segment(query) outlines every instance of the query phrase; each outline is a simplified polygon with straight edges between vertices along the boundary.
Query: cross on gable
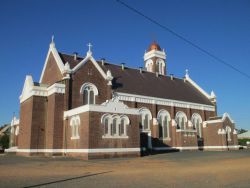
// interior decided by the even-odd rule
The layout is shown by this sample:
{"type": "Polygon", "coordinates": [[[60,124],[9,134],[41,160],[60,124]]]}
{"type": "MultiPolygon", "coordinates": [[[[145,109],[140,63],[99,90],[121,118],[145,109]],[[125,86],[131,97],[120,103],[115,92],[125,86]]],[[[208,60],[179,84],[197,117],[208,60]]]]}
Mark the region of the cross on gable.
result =
{"type": "Polygon", "coordinates": [[[93,45],[90,43],[87,44],[87,45],[89,48],[89,52],[91,52],[91,49],[93,45]]]}

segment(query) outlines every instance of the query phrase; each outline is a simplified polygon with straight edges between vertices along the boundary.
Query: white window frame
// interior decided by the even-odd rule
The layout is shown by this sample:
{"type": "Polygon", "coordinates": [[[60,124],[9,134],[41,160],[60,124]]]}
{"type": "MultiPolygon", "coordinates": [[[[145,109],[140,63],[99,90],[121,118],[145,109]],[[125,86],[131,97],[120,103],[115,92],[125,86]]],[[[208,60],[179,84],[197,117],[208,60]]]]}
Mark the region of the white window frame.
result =
{"type": "Polygon", "coordinates": [[[85,100],[85,96],[82,97],[84,97],[83,99],[85,105],[91,104],[90,103],[90,93],[92,90],[94,94],[93,99],[93,101],[94,99],[93,104],[97,103],[95,101],[95,99],[98,94],[99,93],[97,88],[94,84],[87,82],[88,83],[84,83],[81,87],[80,90],[80,94],[84,95],[84,91],[87,90],[88,94],[88,98],[87,102],[85,101],[84,100],[85,100]]]}
{"type": "Polygon", "coordinates": [[[151,124],[150,123],[152,119],[152,115],[149,109],[142,107],[144,108],[139,109],[140,117],[141,121],[140,119],[140,122],[142,126],[142,132],[149,132],[151,128],[151,124]],[[149,128],[145,129],[145,123],[144,125],[145,116],[148,115],[148,127],[149,128]]]}
{"type": "Polygon", "coordinates": [[[121,116],[114,114],[116,115],[104,114],[101,118],[101,124],[103,125],[104,129],[104,133],[102,137],[103,138],[108,138],[117,139],[124,138],[128,138],[127,131],[127,129],[130,123],[129,118],[125,115],[119,115],[121,116]],[[120,134],[120,130],[121,122],[122,118],[124,121],[124,133],[122,134],[120,134]],[[116,131],[113,135],[112,132],[113,121],[115,118],[116,120],[116,131]],[[108,132],[106,135],[105,128],[106,130],[105,124],[106,119],[108,119],[108,132]]]}
{"type": "Polygon", "coordinates": [[[150,58],[148,61],[147,59],[145,66],[147,70],[147,71],[152,72],[153,72],[153,62],[150,58]]]}
{"type": "Polygon", "coordinates": [[[177,111],[175,118],[176,122],[180,129],[181,130],[186,130],[187,128],[187,117],[185,113],[181,111],[179,111],[178,113],[177,111]],[[181,124],[180,126],[179,118],[181,118],[182,121],[184,118],[184,127],[183,129],[181,124]]]}
{"type": "Polygon", "coordinates": [[[171,118],[169,112],[166,110],[160,110],[157,115],[157,119],[159,123],[159,126],[162,126],[162,134],[163,136],[158,139],[169,140],[171,139],[170,134],[170,124],[171,118]],[[165,135],[165,127],[164,123],[167,123],[166,128],[167,126],[167,135],[165,135]],[[163,122],[165,121],[165,118],[166,116],[168,121],[167,122],[163,122]]]}
{"type": "Polygon", "coordinates": [[[226,132],[227,137],[227,141],[231,141],[232,140],[231,137],[231,131],[232,131],[230,126],[226,126],[225,130],[226,132]]]}
{"type": "Polygon", "coordinates": [[[79,115],[75,115],[77,116],[72,116],[70,121],[71,131],[71,140],[78,139],[80,139],[79,131],[80,125],[81,124],[79,115]]]}
{"type": "Polygon", "coordinates": [[[165,62],[161,59],[157,59],[156,64],[157,62],[158,68],[158,70],[159,74],[163,75],[164,73],[165,66],[165,62]]]}
{"type": "Polygon", "coordinates": [[[197,135],[200,137],[198,138],[203,138],[203,131],[202,120],[201,116],[197,113],[194,113],[191,118],[191,121],[193,125],[197,132],[197,135]],[[197,126],[197,121],[199,122],[198,127],[197,126]]]}

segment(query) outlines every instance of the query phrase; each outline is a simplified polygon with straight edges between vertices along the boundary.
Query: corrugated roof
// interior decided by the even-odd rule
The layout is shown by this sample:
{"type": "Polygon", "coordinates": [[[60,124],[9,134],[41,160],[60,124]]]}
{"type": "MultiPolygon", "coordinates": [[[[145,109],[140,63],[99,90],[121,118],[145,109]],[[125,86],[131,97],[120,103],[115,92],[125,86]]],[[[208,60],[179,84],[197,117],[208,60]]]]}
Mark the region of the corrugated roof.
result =
{"type": "MultiPolygon", "coordinates": [[[[208,105],[213,105],[209,99],[196,89],[193,85],[186,81],[185,83],[183,79],[175,78],[171,80],[170,76],[159,75],[158,78],[155,73],[144,71],[140,74],[140,70],[126,67],[123,71],[120,65],[111,64],[106,62],[104,66],[99,60],[97,62],[105,73],[108,70],[110,70],[114,78],[112,82],[114,92],[120,92],[133,94],[154,97],[159,98],[176,100],[208,105]]],[[[69,55],[62,53],[58,53],[62,59],[63,63],[69,62],[71,69],[75,67],[79,62],[83,60],[83,57],[78,56],[77,60],[74,59],[74,55],[69,55]]]]}
{"type": "Polygon", "coordinates": [[[171,80],[170,76],[159,75],[158,77],[153,73],[145,71],[142,73],[140,73],[140,70],[131,68],[126,68],[122,70],[121,66],[108,63],[104,63],[106,64],[102,66],[101,62],[98,62],[100,66],[104,71],[110,70],[114,78],[112,82],[114,91],[116,92],[120,92],[147,96],[160,98],[177,100],[182,101],[209,105],[213,105],[210,100],[196,89],[193,85],[186,81],[185,83],[183,79],[175,78],[171,80]]]}
{"type": "Polygon", "coordinates": [[[244,133],[238,134],[238,138],[250,138],[250,131],[248,131],[244,133]]]}

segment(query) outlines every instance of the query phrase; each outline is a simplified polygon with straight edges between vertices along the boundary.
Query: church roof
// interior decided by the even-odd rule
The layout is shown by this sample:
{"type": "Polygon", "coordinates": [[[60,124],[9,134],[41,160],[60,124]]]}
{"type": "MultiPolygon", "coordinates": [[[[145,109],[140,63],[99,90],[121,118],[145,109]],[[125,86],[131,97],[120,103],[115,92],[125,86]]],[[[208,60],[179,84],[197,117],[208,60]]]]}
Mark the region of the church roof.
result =
{"type": "Polygon", "coordinates": [[[125,68],[123,71],[121,67],[122,66],[106,63],[102,66],[101,62],[98,62],[100,67],[106,72],[109,70],[111,71],[113,77],[114,77],[112,82],[113,88],[115,92],[120,92],[139,95],[168,99],[183,101],[189,102],[209,105],[213,105],[210,100],[199,91],[191,84],[187,80],[185,83],[183,79],[175,78],[172,81],[170,76],[159,75],[158,78],[155,73],[148,72],[144,70],[143,73],[140,73],[140,70],[131,68],[125,68]]]}
{"type": "Polygon", "coordinates": [[[78,55],[75,61],[74,55],[71,55],[59,52],[58,55],[59,53],[60,58],[61,58],[63,63],[65,64],[67,61],[69,64],[71,69],[74,68],[77,64],[83,60],[83,58],[79,56],[78,55]]]}
{"type": "MultiPolygon", "coordinates": [[[[160,75],[157,77],[155,73],[150,72],[143,70],[142,74],[139,69],[130,68],[126,67],[122,70],[121,66],[105,62],[103,66],[101,61],[97,61],[97,62],[104,72],[111,71],[113,78],[112,83],[114,92],[120,92],[138,95],[167,99],[189,102],[208,105],[213,105],[210,100],[199,91],[191,84],[187,80],[185,83],[183,79],[175,78],[172,81],[170,76],[160,75]]],[[[83,57],[78,56],[76,61],[74,58],[74,55],[70,55],[58,52],[64,64],[67,62],[69,63],[71,69],[75,67],[79,62],[83,60],[83,57]]]]}

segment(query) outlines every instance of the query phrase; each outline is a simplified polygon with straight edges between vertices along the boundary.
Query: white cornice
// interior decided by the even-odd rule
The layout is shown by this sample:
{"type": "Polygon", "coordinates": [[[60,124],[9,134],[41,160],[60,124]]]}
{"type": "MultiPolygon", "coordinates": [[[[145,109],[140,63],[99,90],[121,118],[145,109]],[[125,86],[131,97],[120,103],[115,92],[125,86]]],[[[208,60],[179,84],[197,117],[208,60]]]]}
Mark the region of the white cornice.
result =
{"type": "Polygon", "coordinates": [[[204,90],[196,83],[190,78],[188,74],[185,75],[186,80],[190,83],[199,91],[210,100],[213,98],[204,90]]]}
{"type": "Polygon", "coordinates": [[[82,67],[86,62],[90,60],[94,65],[103,77],[103,78],[107,80],[107,78],[106,74],[103,70],[98,64],[91,54],[92,53],[87,53],[87,56],[76,66],[72,69],[72,73],[73,73],[80,69],[80,67],[82,67]]]}
{"type": "Polygon", "coordinates": [[[234,123],[234,122],[232,118],[230,117],[228,113],[224,113],[221,119],[211,120],[203,121],[207,124],[221,123],[224,122],[227,117],[233,125],[234,123]]]}
{"type": "Polygon", "coordinates": [[[134,108],[129,108],[122,102],[112,99],[100,105],[93,105],[95,104],[88,105],[84,105],[74,109],[67,111],[64,112],[64,118],[70,117],[74,115],[82,113],[91,111],[94,112],[100,112],[111,113],[128,114],[135,115],[139,115],[139,110],[134,108]]]}
{"type": "Polygon", "coordinates": [[[50,45],[47,55],[44,65],[40,79],[39,83],[40,82],[41,84],[44,74],[49,58],[50,54],[51,54],[51,52],[54,57],[57,65],[62,75],[64,71],[64,65],[61,59],[55,46],[54,42],[53,41],[50,45]]]}
{"type": "Polygon", "coordinates": [[[153,57],[158,57],[165,60],[166,58],[166,53],[162,51],[154,50],[152,50],[144,54],[144,61],[145,61],[153,57]]]}
{"type": "Polygon", "coordinates": [[[35,86],[33,81],[32,76],[28,75],[27,74],[25,81],[21,96],[19,97],[20,101],[21,104],[23,102],[32,96],[41,96],[46,97],[52,94],[57,93],[65,93],[65,85],[63,84],[56,83],[49,87],[48,88],[44,86],[35,86]]]}
{"type": "Polygon", "coordinates": [[[119,100],[124,101],[137,102],[141,103],[154,104],[168,106],[172,106],[184,108],[188,108],[202,110],[211,111],[215,111],[215,107],[211,105],[207,105],[195,103],[187,102],[183,101],[179,101],[170,99],[166,99],[153,97],[138,95],[125,93],[119,92],[115,92],[115,94],[118,98],[119,100]]]}

